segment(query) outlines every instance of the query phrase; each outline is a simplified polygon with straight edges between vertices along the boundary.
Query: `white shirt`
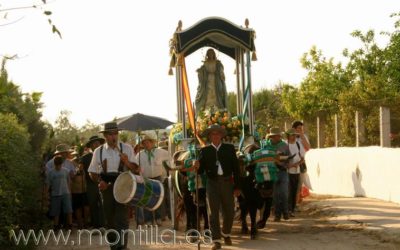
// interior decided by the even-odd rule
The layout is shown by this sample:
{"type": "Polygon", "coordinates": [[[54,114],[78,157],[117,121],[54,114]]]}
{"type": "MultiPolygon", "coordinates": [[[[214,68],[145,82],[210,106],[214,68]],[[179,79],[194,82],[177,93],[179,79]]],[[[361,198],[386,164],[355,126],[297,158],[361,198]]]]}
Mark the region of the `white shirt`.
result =
{"type": "MultiPolygon", "coordinates": [[[[222,166],[221,165],[219,159],[218,161],[218,157],[217,156],[217,161],[216,163],[218,167],[217,172],[217,174],[222,176],[223,174],[222,166]]],[[[212,142],[211,145],[216,149],[217,153],[219,149],[222,144],[221,142],[218,146],[219,147],[215,146],[212,142]]]]}
{"type": "Polygon", "coordinates": [[[163,178],[167,177],[166,176],[166,171],[164,167],[163,166],[163,161],[169,161],[170,157],[168,151],[163,149],[157,148],[155,148],[151,150],[152,154],[153,154],[150,159],[150,163],[148,154],[146,150],[141,150],[139,154],[136,157],[136,161],[140,163],[139,164],[142,170],[143,177],[149,178],[153,178],[161,176],[163,178]]]}
{"type": "MultiPolygon", "coordinates": [[[[303,146],[301,142],[297,142],[299,144],[300,148],[300,151],[299,149],[296,143],[296,142],[293,143],[288,143],[290,154],[291,155],[296,155],[291,159],[291,163],[294,164],[302,160],[300,159],[302,158],[300,157],[304,158],[305,151],[303,146]],[[301,154],[301,157],[300,156],[301,154]]],[[[295,168],[293,167],[288,169],[288,173],[291,174],[299,174],[300,172],[300,166],[298,166],[295,168]]]]}
{"type": "MultiPolygon", "coordinates": [[[[300,136],[298,137],[296,137],[296,141],[298,141],[303,147],[302,143],[303,145],[302,138],[300,136]]],[[[308,137],[305,133],[304,136],[304,137],[308,144],[310,144],[308,137]]]]}
{"type": "MultiPolygon", "coordinates": [[[[99,174],[103,172],[103,169],[101,165],[101,161],[107,160],[107,173],[117,173],[119,168],[120,160],[120,151],[116,148],[112,148],[106,143],[101,146],[96,148],[93,154],[92,160],[88,169],[88,172],[96,173],[99,174]],[[100,151],[102,148],[102,159],[100,159],[100,151]]],[[[122,153],[127,154],[129,162],[138,164],[133,153],[133,148],[128,144],[118,142],[117,145],[118,149],[122,144],[122,153]]]]}

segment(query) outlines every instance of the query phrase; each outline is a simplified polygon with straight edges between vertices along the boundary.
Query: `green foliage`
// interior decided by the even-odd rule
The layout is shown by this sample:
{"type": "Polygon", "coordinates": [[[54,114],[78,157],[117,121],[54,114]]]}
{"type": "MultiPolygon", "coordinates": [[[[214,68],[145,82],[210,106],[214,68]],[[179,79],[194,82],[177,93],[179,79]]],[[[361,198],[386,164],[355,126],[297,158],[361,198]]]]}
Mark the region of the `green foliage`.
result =
{"type": "MultiPolygon", "coordinates": [[[[344,68],[341,63],[335,63],[333,58],[327,59],[323,56],[322,52],[314,46],[301,58],[301,65],[309,72],[298,87],[286,84],[282,85],[282,103],[289,116],[304,120],[313,127],[317,118],[319,116],[326,139],[323,146],[334,146],[333,137],[334,139],[333,118],[335,114],[339,114],[341,140],[340,145],[355,146],[355,111],[360,113],[365,130],[363,132],[366,138],[362,145],[374,145],[379,144],[379,106],[385,106],[390,108],[392,114],[400,114],[400,109],[398,105],[400,98],[400,53],[400,20],[395,22],[395,31],[381,33],[390,37],[387,47],[380,48],[375,41],[375,33],[372,29],[364,33],[358,30],[354,31],[351,35],[360,41],[361,47],[353,51],[343,49],[343,54],[349,61],[344,68]]],[[[400,131],[400,126],[394,116],[392,124],[392,131],[400,131]]],[[[397,18],[400,14],[396,13],[391,16],[397,18]]],[[[309,134],[314,137],[313,133],[309,134]]]]}
{"type": "Polygon", "coordinates": [[[0,76],[0,113],[10,113],[15,114],[19,122],[26,125],[30,135],[29,142],[32,148],[36,153],[40,153],[44,142],[47,135],[46,131],[45,124],[41,119],[42,114],[41,109],[43,105],[40,101],[41,93],[35,92],[30,94],[22,93],[17,85],[8,80],[8,75],[5,68],[6,60],[2,61],[0,76]]]}
{"type": "MultiPolygon", "coordinates": [[[[59,144],[64,143],[71,146],[77,146],[80,151],[79,153],[83,153],[84,145],[90,137],[94,135],[98,135],[98,133],[101,129],[99,125],[94,124],[88,120],[82,127],[78,127],[72,123],[70,118],[71,112],[66,110],[62,110],[56,120],[54,127],[49,124],[48,123],[49,137],[46,144],[47,147],[46,150],[50,155],[54,151],[55,147],[59,144]]],[[[128,141],[130,135],[126,137],[128,141]]],[[[125,137],[120,139],[125,141],[125,137]]]]}
{"type": "Polygon", "coordinates": [[[15,21],[10,22],[6,23],[1,23],[1,21],[6,20],[7,20],[8,14],[9,12],[14,11],[19,11],[27,9],[35,9],[39,11],[43,11],[42,14],[46,17],[48,18],[48,22],[50,25],[52,29],[52,33],[57,34],[61,40],[62,36],[61,33],[57,27],[53,24],[51,19],[49,18],[52,14],[52,12],[48,10],[45,9],[45,6],[48,4],[46,0],[42,0],[42,3],[38,4],[27,4],[26,6],[22,6],[6,8],[2,8],[2,5],[0,5],[0,13],[4,12],[4,15],[0,16],[0,26],[10,25],[11,24],[15,23],[15,21]]]}
{"type": "Polygon", "coordinates": [[[290,116],[286,110],[283,104],[282,93],[283,95],[284,84],[281,83],[271,90],[266,89],[262,89],[254,93],[253,98],[253,106],[255,118],[257,124],[262,125],[266,127],[277,126],[283,128],[284,121],[290,120],[290,116]]]}
{"type": "Polygon", "coordinates": [[[228,95],[228,110],[231,114],[232,116],[236,116],[237,114],[237,96],[235,92],[229,92],[228,95]]]}
{"type": "Polygon", "coordinates": [[[0,245],[11,248],[12,244],[9,239],[9,231],[12,230],[36,228],[42,219],[41,207],[39,202],[41,194],[40,170],[37,166],[38,160],[32,153],[31,147],[29,143],[29,134],[25,126],[19,124],[17,116],[13,114],[6,114],[0,113],[0,148],[0,170],[2,174],[0,176],[0,245]]]}
{"type": "Polygon", "coordinates": [[[10,249],[12,246],[9,240],[9,230],[14,229],[25,229],[34,228],[40,225],[41,221],[47,221],[42,218],[41,208],[40,204],[42,181],[40,174],[40,157],[45,139],[47,135],[45,123],[41,121],[41,110],[42,105],[40,101],[41,93],[26,94],[21,92],[18,86],[8,80],[8,76],[5,66],[6,61],[3,60],[0,73],[0,169],[0,245],[10,249]]]}

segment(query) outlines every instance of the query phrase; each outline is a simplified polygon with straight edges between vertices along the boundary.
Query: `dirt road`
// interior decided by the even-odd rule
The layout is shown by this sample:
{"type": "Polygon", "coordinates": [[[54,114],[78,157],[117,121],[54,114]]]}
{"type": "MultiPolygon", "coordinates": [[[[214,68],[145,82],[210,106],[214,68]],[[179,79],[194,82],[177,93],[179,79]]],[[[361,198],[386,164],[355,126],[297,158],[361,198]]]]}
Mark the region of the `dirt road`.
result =
{"type": "MultiPolygon", "coordinates": [[[[281,250],[290,249],[336,249],[345,250],[361,249],[365,250],[392,249],[400,249],[400,205],[370,199],[342,198],[323,196],[312,196],[305,200],[300,207],[296,216],[287,221],[276,222],[268,221],[266,228],[259,231],[259,237],[255,240],[250,240],[248,235],[240,235],[240,223],[235,221],[233,232],[233,246],[223,246],[223,249],[277,249],[281,250]]],[[[135,238],[135,243],[132,242],[133,235],[130,236],[130,241],[128,246],[131,250],[136,249],[197,249],[197,245],[191,245],[187,243],[181,231],[176,232],[176,243],[172,244],[172,234],[168,227],[160,227],[157,232],[153,230],[154,235],[159,235],[158,244],[155,243],[155,237],[146,242],[142,239],[141,243],[137,234],[135,238]],[[161,238],[166,244],[161,244],[161,238]]],[[[83,239],[79,245],[73,232],[68,244],[63,246],[50,243],[46,246],[39,247],[42,249],[94,249],[98,250],[109,249],[104,243],[99,244],[99,237],[93,237],[91,246],[87,243],[87,239],[83,239]]],[[[202,244],[200,249],[210,249],[211,245],[202,244]]]]}

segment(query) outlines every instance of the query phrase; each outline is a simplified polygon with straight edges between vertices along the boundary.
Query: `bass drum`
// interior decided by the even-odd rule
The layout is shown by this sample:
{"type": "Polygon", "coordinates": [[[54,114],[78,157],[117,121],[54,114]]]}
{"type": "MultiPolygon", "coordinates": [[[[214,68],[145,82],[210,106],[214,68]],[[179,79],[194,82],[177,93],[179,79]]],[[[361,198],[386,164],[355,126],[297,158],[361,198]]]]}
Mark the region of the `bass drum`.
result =
{"type": "Polygon", "coordinates": [[[164,199],[164,188],[162,183],[156,180],[145,178],[141,176],[132,174],[129,170],[119,175],[114,184],[113,192],[115,200],[120,203],[127,204],[137,207],[141,207],[146,209],[152,211],[156,210],[162,203],[164,199]]]}

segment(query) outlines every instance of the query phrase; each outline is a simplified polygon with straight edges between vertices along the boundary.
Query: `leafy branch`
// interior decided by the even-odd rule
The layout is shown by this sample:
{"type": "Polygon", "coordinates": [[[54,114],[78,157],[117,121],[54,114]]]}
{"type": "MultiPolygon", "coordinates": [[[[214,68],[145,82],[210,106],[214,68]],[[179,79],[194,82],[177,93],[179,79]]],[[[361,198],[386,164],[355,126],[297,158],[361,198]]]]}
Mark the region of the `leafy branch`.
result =
{"type": "MultiPolygon", "coordinates": [[[[52,16],[52,12],[48,10],[44,10],[43,9],[44,6],[48,4],[47,0],[41,0],[41,2],[42,3],[25,6],[12,7],[8,8],[1,9],[1,5],[0,8],[0,13],[5,13],[3,17],[2,18],[7,20],[8,14],[11,11],[16,11],[30,9],[35,9],[43,10],[43,13],[42,14],[48,17],[52,16]]],[[[61,33],[56,26],[55,26],[50,18],[48,18],[48,23],[50,24],[52,31],[52,33],[57,34],[62,40],[62,36],[61,33]]],[[[20,21],[25,17],[22,17],[18,19],[7,23],[1,24],[0,23],[0,27],[10,25],[20,21]]]]}

